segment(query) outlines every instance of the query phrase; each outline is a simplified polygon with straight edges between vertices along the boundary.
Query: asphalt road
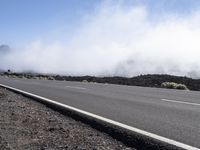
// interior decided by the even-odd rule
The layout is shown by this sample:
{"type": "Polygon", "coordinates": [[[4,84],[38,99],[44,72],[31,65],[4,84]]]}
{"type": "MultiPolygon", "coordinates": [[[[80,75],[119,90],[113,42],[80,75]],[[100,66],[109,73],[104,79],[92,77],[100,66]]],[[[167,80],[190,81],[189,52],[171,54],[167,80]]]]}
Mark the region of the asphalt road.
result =
{"type": "Polygon", "coordinates": [[[200,92],[194,91],[183,91],[164,89],[117,85],[107,84],[89,83],[77,82],[55,81],[25,79],[13,79],[2,77],[0,77],[0,83],[44,97],[93,113],[128,125],[143,130],[186,144],[199,148],[200,148],[200,92]]]}

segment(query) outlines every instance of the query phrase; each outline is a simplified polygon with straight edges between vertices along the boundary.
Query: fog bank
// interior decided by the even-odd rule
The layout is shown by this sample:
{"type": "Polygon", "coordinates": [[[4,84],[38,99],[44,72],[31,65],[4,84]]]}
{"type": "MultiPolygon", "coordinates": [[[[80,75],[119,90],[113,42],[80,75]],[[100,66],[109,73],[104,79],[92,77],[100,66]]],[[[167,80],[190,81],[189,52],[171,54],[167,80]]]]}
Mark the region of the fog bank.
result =
{"type": "MultiPolygon", "coordinates": [[[[80,28],[76,29],[70,40],[66,42],[56,41],[46,42],[46,39],[37,40],[30,43],[19,49],[15,48],[11,52],[4,54],[0,53],[0,68],[5,69],[9,69],[17,71],[25,71],[29,70],[44,73],[52,73],[70,75],[100,75],[129,76],[133,76],[141,74],[161,74],[184,75],[192,77],[200,77],[200,13],[199,11],[195,11],[188,15],[184,16],[177,14],[161,14],[158,19],[152,18],[150,13],[145,6],[138,6],[128,7],[118,4],[103,3],[93,14],[87,14],[84,18],[80,28]]],[[[63,33],[63,36],[67,35],[67,33],[63,33]]]]}

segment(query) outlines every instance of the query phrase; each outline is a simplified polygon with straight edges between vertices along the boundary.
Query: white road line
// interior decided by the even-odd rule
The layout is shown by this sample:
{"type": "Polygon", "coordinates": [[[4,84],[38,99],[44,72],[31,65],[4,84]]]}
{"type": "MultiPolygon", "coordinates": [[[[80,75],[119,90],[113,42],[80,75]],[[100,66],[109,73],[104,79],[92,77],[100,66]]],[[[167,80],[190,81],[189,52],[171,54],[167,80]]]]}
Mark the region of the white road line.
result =
{"type": "Polygon", "coordinates": [[[58,106],[64,107],[65,108],[79,113],[87,116],[92,117],[97,119],[108,123],[111,124],[115,125],[122,128],[127,129],[136,133],[138,133],[142,135],[147,136],[154,139],[158,140],[162,142],[167,143],[171,145],[173,145],[183,149],[190,150],[200,150],[200,149],[183,143],[157,135],[153,133],[148,132],[134,127],[121,123],[107,118],[94,114],[80,109],[67,105],[63,104],[47,98],[43,97],[18,89],[11,87],[6,85],[0,84],[1,87],[7,88],[18,92],[31,97],[35,97],[36,98],[58,106]]]}
{"type": "Polygon", "coordinates": [[[64,86],[67,88],[78,89],[82,89],[83,90],[87,88],[73,86],[64,86]]]}
{"type": "Polygon", "coordinates": [[[200,106],[200,104],[198,103],[186,102],[174,100],[164,99],[160,99],[163,101],[176,103],[185,104],[189,105],[200,106]]]}

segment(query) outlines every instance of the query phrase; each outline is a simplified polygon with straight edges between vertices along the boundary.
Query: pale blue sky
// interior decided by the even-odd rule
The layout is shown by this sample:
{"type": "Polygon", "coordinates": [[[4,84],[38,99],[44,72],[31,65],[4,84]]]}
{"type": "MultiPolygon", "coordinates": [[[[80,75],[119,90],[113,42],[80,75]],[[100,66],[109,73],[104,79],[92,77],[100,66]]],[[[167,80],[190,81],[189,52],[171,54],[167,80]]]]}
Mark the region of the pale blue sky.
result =
{"type": "Polygon", "coordinates": [[[95,7],[98,3],[98,1],[92,0],[85,0],[87,1],[79,0],[0,0],[0,18],[1,22],[0,35],[1,35],[0,39],[0,43],[4,43],[12,45],[13,44],[20,45],[40,37],[47,36],[52,32],[56,32],[56,30],[64,28],[63,30],[67,30],[70,31],[74,28],[79,25],[84,14],[90,13],[95,7]]]}
{"type": "MultiPolygon", "coordinates": [[[[13,47],[21,46],[32,41],[33,40],[43,38],[53,38],[57,40],[63,40],[63,33],[68,33],[68,37],[67,35],[64,36],[66,39],[82,25],[82,20],[85,15],[92,14],[95,10],[104,0],[0,0],[0,21],[1,25],[0,32],[0,44],[7,44],[13,47]]],[[[116,3],[120,1],[123,5],[129,7],[138,4],[146,6],[153,18],[155,15],[156,17],[161,16],[162,12],[167,13],[177,13],[181,15],[186,15],[195,10],[200,6],[200,0],[124,0],[114,1],[111,2],[116,3]]]]}

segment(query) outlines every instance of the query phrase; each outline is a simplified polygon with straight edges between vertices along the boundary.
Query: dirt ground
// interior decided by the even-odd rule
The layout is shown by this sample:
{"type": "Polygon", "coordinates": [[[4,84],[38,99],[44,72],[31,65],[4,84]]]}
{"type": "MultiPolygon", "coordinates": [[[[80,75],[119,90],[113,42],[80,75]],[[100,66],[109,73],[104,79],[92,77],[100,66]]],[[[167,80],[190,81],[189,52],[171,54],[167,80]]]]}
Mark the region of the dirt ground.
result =
{"type": "Polygon", "coordinates": [[[72,150],[109,150],[113,149],[116,150],[129,150],[134,148],[126,147],[122,142],[117,141],[106,134],[100,132],[96,130],[85,124],[76,121],[71,118],[65,116],[49,108],[44,105],[30,99],[14,93],[10,91],[0,88],[0,150],[46,150],[44,149],[53,150],[63,150],[67,149],[72,150]]]}

